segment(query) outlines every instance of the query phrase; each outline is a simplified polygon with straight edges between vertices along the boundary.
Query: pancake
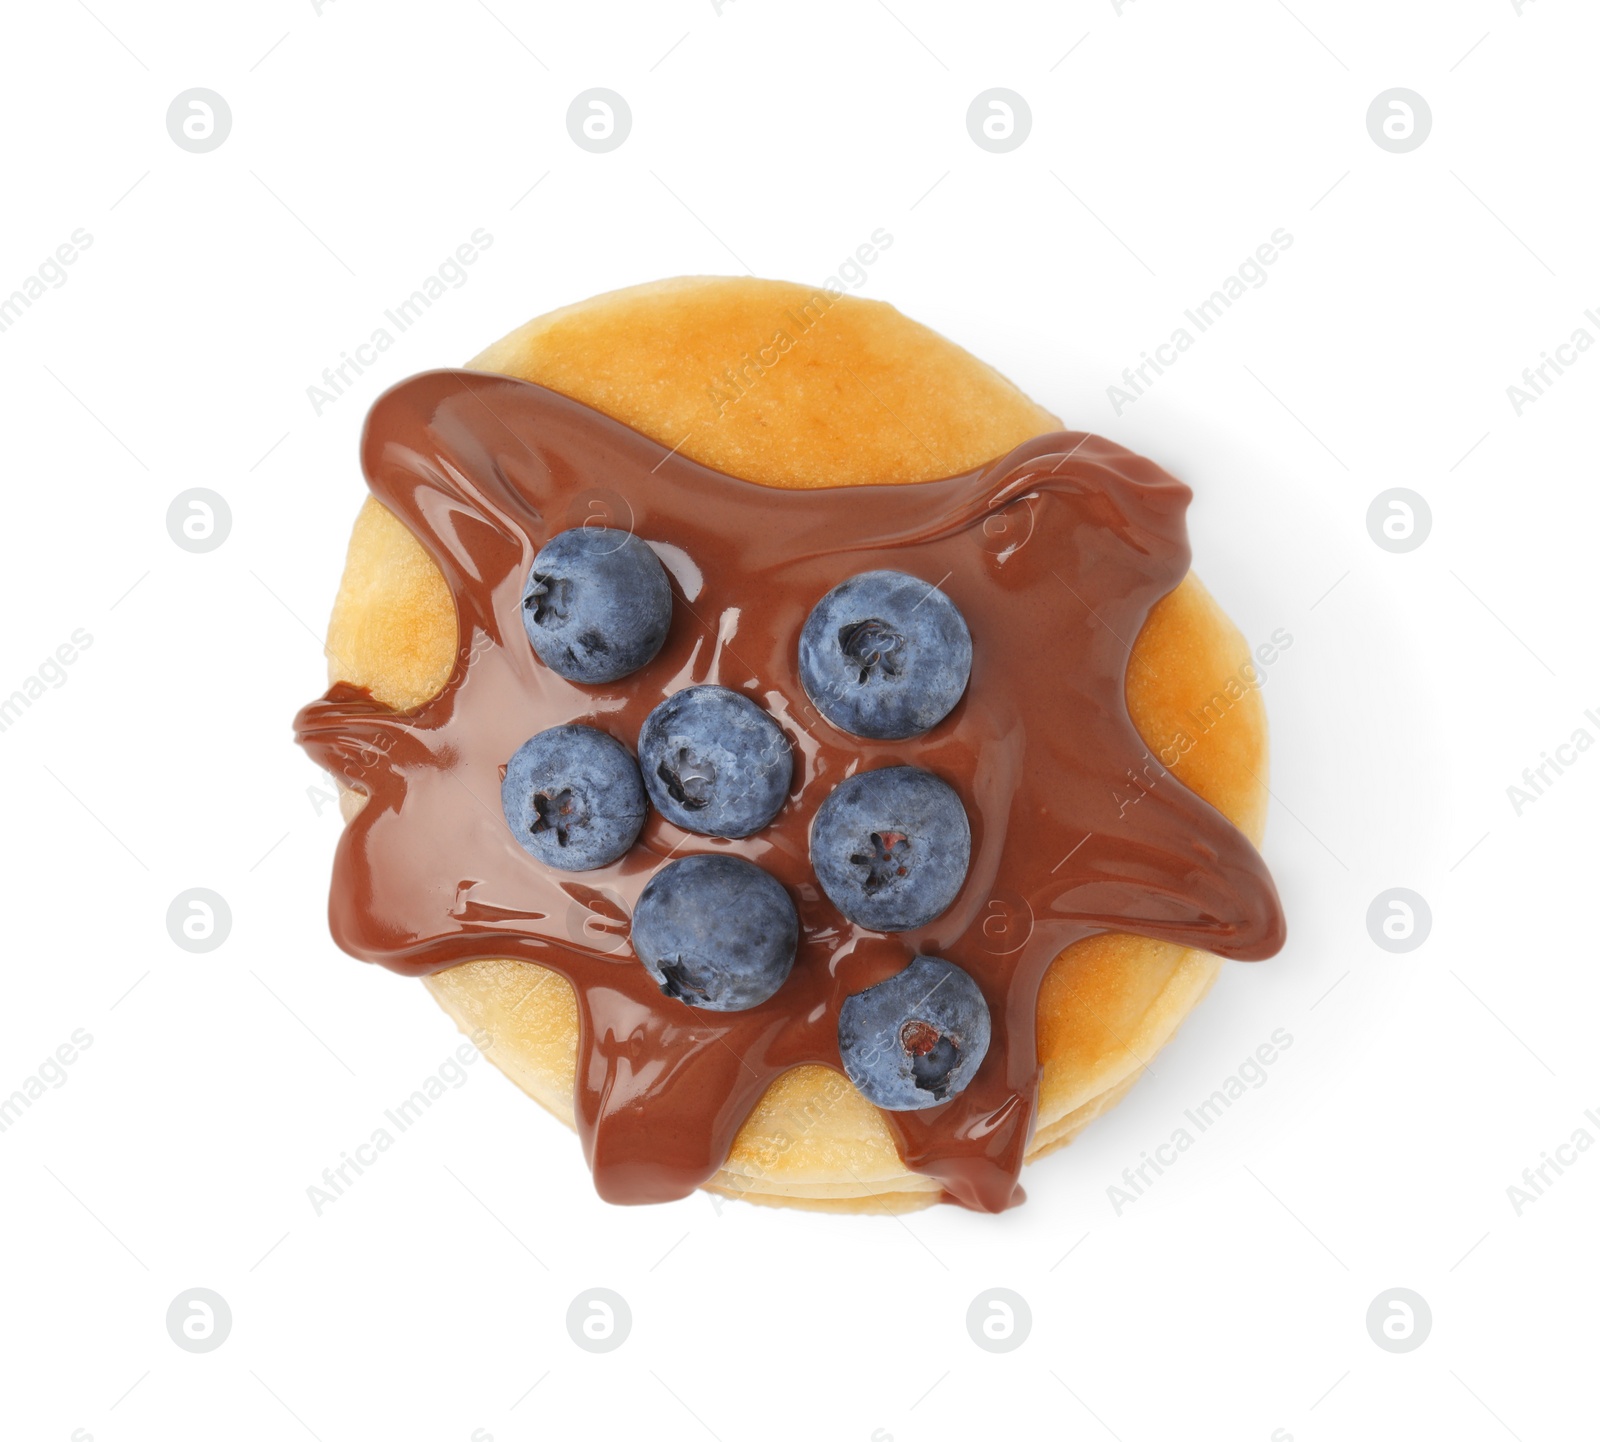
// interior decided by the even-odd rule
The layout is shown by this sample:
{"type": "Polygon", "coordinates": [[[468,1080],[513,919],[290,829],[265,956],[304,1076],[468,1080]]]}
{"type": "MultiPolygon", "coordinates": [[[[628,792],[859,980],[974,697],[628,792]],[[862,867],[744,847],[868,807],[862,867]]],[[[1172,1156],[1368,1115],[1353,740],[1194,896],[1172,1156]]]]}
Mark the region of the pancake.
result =
{"type": "MultiPolygon", "coordinates": [[[[972,470],[1061,423],[989,366],[885,304],[839,295],[820,305],[815,290],[779,282],[707,277],[666,281],[606,294],[531,321],[468,362],[471,368],[538,383],[584,403],[700,463],[759,485],[788,489],[916,483],[972,470]]],[[[1206,952],[1119,933],[1080,940],[1060,954],[1045,975],[1038,1002],[1039,1099],[1029,1161],[1062,1146],[1122,1097],[1207,991],[1221,963],[1206,952]]],[[[1168,751],[1180,734],[1191,740],[1169,769],[1259,845],[1265,820],[1266,728],[1260,695],[1237,681],[1253,659],[1243,639],[1193,574],[1155,606],[1132,648],[1127,685],[1128,713],[1152,752],[1168,751]],[[1231,685],[1237,695],[1219,709],[1213,699],[1231,685]],[[1207,727],[1193,724],[1212,702],[1207,727]]],[[[766,1091],[707,1190],[756,1202],[843,1211],[911,1210],[940,1200],[940,1184],[902,1164],[883,1116],[838,1071],[810,1064],[785,1072],[766,1091]]],[[[404,525],[371,498],[358,515],[329,631],[330,678],[365,688],[385,705],[408,710],[437,693],[450,675],[458,642],[453,601],[437,567],[404,525]]],[[[578,1023],[574,993],[558,974],[524,960],[467,962],[426,978],[424,984],[465,1033],[487,1033],[486,1055],[530,1096],[571,1127],[578,1023]]],[[[346,816],[363,801],[347,791],[346,816]]]]}

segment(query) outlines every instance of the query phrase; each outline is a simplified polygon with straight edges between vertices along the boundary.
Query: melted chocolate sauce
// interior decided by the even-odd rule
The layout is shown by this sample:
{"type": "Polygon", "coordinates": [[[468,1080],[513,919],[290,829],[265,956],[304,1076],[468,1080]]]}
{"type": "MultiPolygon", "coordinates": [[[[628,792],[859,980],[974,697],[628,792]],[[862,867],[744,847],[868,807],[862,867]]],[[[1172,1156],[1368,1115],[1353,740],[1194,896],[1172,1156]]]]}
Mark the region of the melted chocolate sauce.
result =
{"type": "Polygon", "coordinates": [[[1187,573],[1186,488],[1152,463],[1094,435],[1045,434],[975,472],[929,483],[800,491],[760,487],[708,469],[573,400],[526,382],[460,370],[409,378],[376,401],[366,425],[362,462],[373,494],[411,529],[441,569],[455,600],[461,648],[443,691],[411,712],[395,712],[342,682],[297,716],[298,741],[318,763],[370,798],[339,842],[330,907],[332,936],[349,954],[415,976],[483,957],[523,959],[555,970],[575,988],[579,1020],[575,1115],[599,1193],[615,1203],[678,1199],[714,1175],[761,1094],[785,1069],[812,1062],[838,1069],[837,1022],[841,1002],[928,952],[971,972],[992,1008],[993,1043],[973,1083],[958,1097],[922,1112],[885,1114],[907,1166],[938,1179],[949,1201],[992,1212],[1013,1204],[1037,1100],[1036,999],[1043,973],[1066,946],[1097,931],[1129,932],[1246,960],[1275,953],[1285,933],[1275,888],[1249,840],[1152,758],[1129,718],[1123,689],[1132,644],[1154,604],[1187,573]],[[516,843],[501,813],[501,767],[528,736],[564,721],[595,725],[634,749],[643,719],[666,695],[705,682],[745,693],[777,718],[795,749],[791,798],[771,826],[743,841],[704,839],[652,814],[636,846],[617,864],[581,875],[546,870],[516,843]],[[797,639],[811,606],[846,576],[876,567],[910,572],[943,589],[963,613],[974,639],[970,687],[953,712],[927,735],[902,742],[867,741],[837,731],[812,708],[797,678],[797,639]],[[808,860],[808,827],[820,803],[845,775],[902,762],[928,768],[957,789],[972,823],[972,861],[963,891],[945,914],[911,934],[873,934],[848,923],[822,895],[808,860]],[[699,1012],[661,994],[627,946],[627,917],[645,884],[667,857],[726,850],[753,860],[790,889],[803,933],[793,975],[768,1003],[740,1014],[699,1012]],[[520,595],[534,553],[554,533],[585,522],[629,529],[654,546],[674,581],[674,617],[664,649],[648,667],[606,687],[570,684],[537,661],[522,627],[520,595]],[[1143,794],[1127,804],[1130,773],[1143,794]]]}

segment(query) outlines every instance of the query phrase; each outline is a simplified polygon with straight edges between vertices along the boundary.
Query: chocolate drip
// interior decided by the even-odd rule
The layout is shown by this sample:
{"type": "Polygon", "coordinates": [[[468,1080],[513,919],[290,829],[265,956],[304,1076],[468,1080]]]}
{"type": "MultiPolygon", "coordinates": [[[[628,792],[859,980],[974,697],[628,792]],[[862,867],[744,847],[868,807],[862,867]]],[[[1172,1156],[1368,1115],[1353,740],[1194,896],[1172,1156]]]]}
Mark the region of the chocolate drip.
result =
{"type": "Polygon", "coordinates": [[[330,909],[333,937],[350,954],[416,976],[479,957],[525,959],[550,967],[574,985],[580,1022],[575,1114],[600,1195],[618,1203],[675,1199],[710,1178],[725,1160],[740,1125],[773,1079],[800,1063],[838,1067],[837,1016],[843,998],[893,974],[919,951],[949,958],[974,975],[994,1014],[992,1049],[965,1093],[925,1112],[887,1114],[906,1164],[939,1180],[950,1200],[991,1212],[1012,1204],[1037,1101],[1036,998],[1045,970],[1064,947],[1097,931],[1132,932],[1247,960],[1275,953],[1285,934],[1275,889],[1251,843],[1153,759],[1129,719],[1123,690],[1133,642],[1153,605],[1187,573],[1186,488],[1154,465],[1097,436],[1045,434],[972,474],[916,485],[793,491],[755,486],[705,468],[577,402],[527,382],[446,370],[403,381],[376,402],[366,424],[362,461],[373,494],[405,522],[439,565],[455,599],[460,642],[455,670],[438,696],[404,715],[341,683],[297,717],[298,740],[319,763],[371,798],[340,839],[330,909]],[[571,720],[598,726],[634,748],[644,716],[669,693],[709,681],[746,693],[779,720],[796,752],[791,799],[769,827],[742,842],[694,837],[653,814],[636,846],[615,865],[579,876],[542,869],[513,839],[500,811],[500,767],[536,731],[571,720]],[[797,679],[796,640],[811,605],[848,574],[880,567],[911,572],[946,591],[968,621],[975,653],[969,691],[930,734],[905,742],[870,742],[835,731],[812,707],[797,679]],[[822,800],[846,774],[906,762],[935,771],[961,794],[973,828],[972,862],[964,889],[946,913],[912,934],[885,936],[854,928],[823,897],[808,862],[808,826],[822,800]],[[750,858],[791,890],[803,933],[793,976],[770,1002],[744,1013],[702,1013],[662,995],[627,947],[624,918],[664,858],[723,849],[750,858]],[[552,534],[587,521],[632,530],[656,548],[674,579],[674,620],[664,650],[648,668],[609,686],[581,688],[540,665],[522,631],[519,597],[533,554],[552,534]]]}

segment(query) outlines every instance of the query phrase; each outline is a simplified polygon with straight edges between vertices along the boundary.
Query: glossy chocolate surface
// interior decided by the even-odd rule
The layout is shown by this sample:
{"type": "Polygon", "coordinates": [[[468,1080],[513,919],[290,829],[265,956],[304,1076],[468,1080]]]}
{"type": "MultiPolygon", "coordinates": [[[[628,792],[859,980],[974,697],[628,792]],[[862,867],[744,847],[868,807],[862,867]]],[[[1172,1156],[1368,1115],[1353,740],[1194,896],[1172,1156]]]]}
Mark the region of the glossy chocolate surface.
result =
{"type": "Polygon", "coordinates": [[[351,955],[415,976],[482,957],[535,961],[571,981],[579,1006],[576,1118],[599,1193],[615,1203],[677,1199],[711,1177],[726,1158],[740,1125],[777,1075],[805,1062],[838,1068],[837,1015],[843,1000],[927,953],[951,959],[978,980],[993,1015],[993,1043],[971,1086],[928,1111],[885,1114],[907,1166],[939,1180],[948,1200],[990,1212],[1012,1205],[1037,1102],[1036,999],[1043,973],[1066,946],[1097,931],[1130,932],[1246,960],[1275,953],[1285,933],[1275,888],[1250,841],[1153,759],[1128,717],[1124,691],[1131,647],[1153,605],[1187,573],[1186,488],[1152,463],[1096,436],[1044,434],[972,474],[912,485],[783,491],[713,472],[579,403],[527,382],[459,370],[411,377],[379,398],[367,420],[362,461],[372,493],[410,528],[440,567],[455,599],[460,640],[454,672],[437,697],[403,714],[342,683],[298,715],[297,739],[319,764],[370,798],[339,842],[330,908],[333,937],[351,955]],[[771,826],[739,842],[694,836],[652,813],[636,846],[616,864],[580,875],[544,869],[511,836],[500,808],[500,768],[535,731],[574,720],[604,729],[634,751],[642,720],[667,694],[707,681],[732,688],[769,710],[791,740],[796,766],[790,798],[771,826]],[[866,741],[836,730],[811,707],[797,676],[797,637],[812,605],[847,575],[877,567],[907,571],[944,590],[964,615],[974,640],[971,684],[953,712],[928,734],[906,741],[866,741]],[[822,895],[808,859],[808,826],[822,800],[845,775],[904,762],[933,770],[962,796],[973,831],[966,886],[944,915],[912,934],[880,935],[851,926],[822,895]],[[627,914],[665,857],[727,850],[765,867],[791,891],[803,928],[794,973],[769,1003],[742,1013],[699,1012],[661,994],[628,947],[627,914]],[[674,618],[663,650],[645,669],[605,687],[573,685],[538,662],[524,631],[519,604],[532,555],[553,533],[587,522],[631,530],[654,547],[674,580],[674,618]]]}

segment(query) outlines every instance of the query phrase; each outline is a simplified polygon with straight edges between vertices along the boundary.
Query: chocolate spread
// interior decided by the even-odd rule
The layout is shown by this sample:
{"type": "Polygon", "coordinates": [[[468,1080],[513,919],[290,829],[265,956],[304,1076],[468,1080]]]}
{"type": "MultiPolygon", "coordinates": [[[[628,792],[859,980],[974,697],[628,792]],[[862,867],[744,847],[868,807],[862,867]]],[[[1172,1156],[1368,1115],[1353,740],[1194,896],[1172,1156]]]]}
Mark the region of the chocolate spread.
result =
{"type": "Polygon", "coordinates": [[[347,953],[416,976],[482,957],[535,961],[573,984],[579,1019],[575,1112],[599,1194],[614,1203],[677,1199],[711,1178],[727,1157],[739,1127],[776,1076],[803,1063],[840,1068],[836,1029],[841,1002],[927,953],[958,963],[977,980],[992,1012],[993,1043],[974,1081],[961,1095],[925,1111],[884,1114],[907,1166],[938,1180],[948,1200],[991,1212],[1013,1205],[1037,1102],[1036,1000],[1043,973],[1066,946],[1095,932],[1129,932],[1248,961],[1275,953],[1285,932],[1275,887],[1249,840],[1153,759],[1129,718],[1124,691],[1132,644],[1153,605],[1187,573],[1186,488],[1155,465],[1101,438],[1067,431],[1040,436],[979,470],[935,482],[806,490],[769,489],[710,470],[580,403],[532,383],[466,371],[433,371],[398,384],[373,405],[361,452],[371,492],[407,525],[439,566],[454,597],[460,639],[454,670],[440,694],[410,712],[394,711],[343,682],[297,716],[297,739],[315,761],[370,799],[339,841],[330,906],[331,933],[347,953]],[[763,705],[789,736],[796,764],[791,796],[773,823],[744,841],[703,838],[652,814],[636,846],[617,864],[582,874],[546,870],[516,843],[501,812],[501,769],[519,745],[541,729],[578,720],[635,747],[642,721],[665,696],[700,682],[724,685],[763,705]],[[812,708],[797,677],[797,637],[812,605],[846,576],[878,567],[910,572],[941,588],[962,612],[974,640],[970,685],[953,712],[927,735],[896,743],[840,733],[812,708]],[[855,772],[904,762],[932,770],[957,790],[971,819],[972,860],[963,890],[945,914],[911,934],[873,934],[848,923],[821,892],[807,856],[810,821],[836,783],[855,772]],[[628,946],[628,916],[644,885],[668,857],[727,850],[768,869],[792,894],[803,931],[792,975],[768,1003],[741,1013],[707,1013],[662,995],[628,946]],[[674,618],[663,650],[647,668],[602,688],[571,684],[537,661],[522,626],[521,593],[535,551],[556,532],[585,523],[629,529],[653,546],[674,581],[674,618]]]}

